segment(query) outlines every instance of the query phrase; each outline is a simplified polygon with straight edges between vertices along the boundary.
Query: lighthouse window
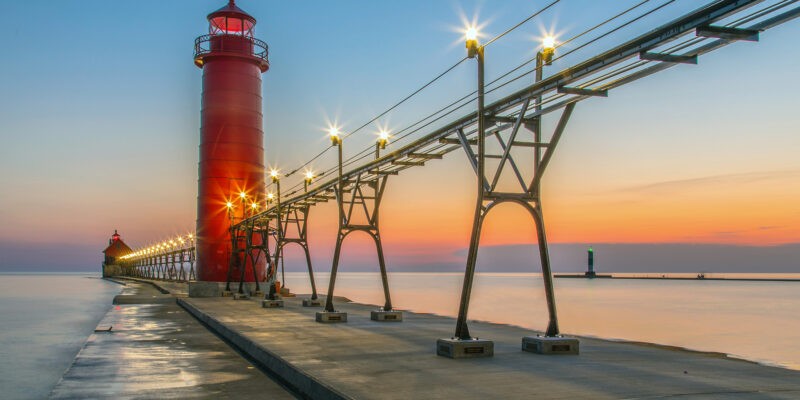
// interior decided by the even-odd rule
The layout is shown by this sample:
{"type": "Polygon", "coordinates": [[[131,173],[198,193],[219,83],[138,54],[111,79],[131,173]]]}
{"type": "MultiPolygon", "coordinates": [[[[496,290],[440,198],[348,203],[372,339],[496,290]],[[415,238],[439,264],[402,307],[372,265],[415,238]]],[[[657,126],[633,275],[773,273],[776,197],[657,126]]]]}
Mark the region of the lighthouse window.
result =
{"type": "Polygon", "coordinates": [[[254,24],[250,21],[245,19],[220,16],[210,19],[210,34],[230,34],[252,36],[254,24]]]}

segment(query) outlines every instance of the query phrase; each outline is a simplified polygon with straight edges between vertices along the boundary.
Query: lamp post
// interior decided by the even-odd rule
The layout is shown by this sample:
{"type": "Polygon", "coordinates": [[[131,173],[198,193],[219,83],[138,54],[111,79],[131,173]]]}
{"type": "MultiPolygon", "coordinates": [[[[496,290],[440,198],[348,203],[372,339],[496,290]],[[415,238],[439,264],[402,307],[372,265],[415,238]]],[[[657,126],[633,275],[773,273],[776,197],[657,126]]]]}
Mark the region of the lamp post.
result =
{"type": "MultiPolygon", "coordinates": [[[[537,229],[538,241],[540,245],[540,253],[542,257],[543,274],[549,318],[550,322],[545,333],[545,337],[557,337],[559,332],[554,294],[554,287],[552,275],[549,264],[549,260],[546,260],[546,247],[544,251],[541,250],[541,246],[547,246],[543,231],[544,228],[540,184],[540,180],[536,180],[536,183],[532,190],[537,196],[536,208],[542,226],[537,229]]],[[[542,49],[536,53],[536,62],[535,83],[540,82],[543,78],[543,67],[551,65],[555,52],[555,48],[556,42],[554,37],[550,36],[545,36],[542,41],[542,49]]],[[[534,120],[534,143],[542,143],[541,126],[541,115],[537,115],[534,120]]],[[[538,175],[542,159],[542,147],[536,146],[534,154],[534,165],[538,175]]],[[[542,96],[540,95],[535,97],[535,112],[540,112],[542,108],[542,96]]]]}
{"type": "Polygon", "coordinates": [[[485,174],[485,149],[484,88],[484,47],[479,44],[476,28],[469,28],[466,33],[466,46],[468,58],[475,58],[477,62],[477,126],[477,143],[478,147],[477,162],[477,186],[478,192],[471,236],[470,251],[469,251],[458,317],[455,334],[455,338],[459,340],[472,340],[467,324],[466,319],[474,276],[475,264],[477,256],[477,247],[480,234],[480,223],[484,197],[486,190],[484,186],[485,174]]]}
{"type": "Polygon", "coordinates": [[[385,130],[381,130],[379,133],[378,140],[377,138],[376,144],[375,155],[375,159],[378,159],[380,156],[380,150],[385,149],[386,145],[388,142],[389,137],[389,133],[385,130]]]}
{"type": "Polygon", "coordinates": [[[246,214],[247,206],[246,208],[247,195],[245,191],[241,191],[239,194],[241,204],[241,208],[242,212],[241,219],[244,220],[246,216],[246,214]]]}
{"type": "Polygon", "coordinates": [[[229,219],[230,225],[231,227],[233,224],[234,219],[233,212],[233,206],[234,208],[233,202],[229,201],[227,201],[226,204],[226,208],[229,219]]]}
{"type": "MultiPolygon", "coordinates": [[[[537,51],[536,58],[535,83],[541,82],[543,76],[543,67],[551,65],[553,57],[555,53],[555,38],[551,36],[545,36],[542,41],[542,49],[537,51]]],[[[536,115],[534,123],[534,143],[541,143],[541,115],[536,115]]],[[[536,146],[534,156],[534,165],[538,168],[541,158],[542,147],[536,146]]],[[[542,95],[535,96],[535,112],[541,112],[542,95]]],[[[537,180],[537,187],[533,188],[539,194],[539,185],[537,180]]]]}
{"type": "MultiPolygon", "coordinates": [[[[276,201],[276,221],[277,237],[282,238],[281,209],[281,200],[280,177],[279,171],[275,169],[271,169],[270,176],[272,183],[276,185],[276,195],[269,193],[267,196],[268,202],[271,202],[274,197],[276,201]]],[[[277,263],[282,251],[280,240],[276,240],[276,244],[274,260],[271,264],[272,270],[270,274],[271,280],[266,300],[273,301],[277,301],[276,295],[277,290],[275,285],[277,272],[277,263]]],[[[282,282],[285,283],[285,274],[282,278],[282,282]]]]}
{"type": "MultiPolygon", "coordinates": [[[[343,152],[342,148],[343,146],[342,139],[339,134],[338,128],[332,126],[329,131],[329,136],[333,146],[337,146],[338,162],[338,175],[336,188],[336,192],[338,215],[338,222],[337,243],[334,255],[334,262],[329,280],[329,288],[325,306],[324,313],[335,313],[332,300],[332,295],[335,283],[339,254],[343,237],[344,220],[343,197],[344,193],[342,164],[343,152]]],[[[318,314],[317,318],[318,322],[320,318],[318,314]]]]}
{"type": "Polygon", "coordinates": [[[308,192],[308,186],[312,183],[314,176],[313,172],[309,170],[305,172],[304,183],[304,192],[308,192]]]}
{"type": "Polygon", "coordinates": [[[341,226],[343,215],[342,199],[344,187],[343,186],[343,168],[342,164],[343,160],[343,142],[337,127],[331,127],[329,131],[329,136],[333,146],[337,147],[338,159],[338,177],[337,182],[338,192],[337,194],[339,206],[339,225],[341,230],[341,226]]]}

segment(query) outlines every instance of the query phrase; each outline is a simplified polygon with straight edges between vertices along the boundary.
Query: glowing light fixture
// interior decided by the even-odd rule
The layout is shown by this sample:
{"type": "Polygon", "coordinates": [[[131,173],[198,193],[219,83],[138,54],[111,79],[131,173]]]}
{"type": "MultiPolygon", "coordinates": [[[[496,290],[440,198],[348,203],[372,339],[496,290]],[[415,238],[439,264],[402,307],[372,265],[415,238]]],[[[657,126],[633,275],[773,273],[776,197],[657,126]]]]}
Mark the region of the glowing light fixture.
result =
{"type": "Polygon", "coordinates": [[[466,31],[465,37],[466,41],[466,47],[468,51],[468,58],[474,58],[478,53],[479,48],[478,37],[478,33],[476,27],[469,27],[466,31]]]}
{"type": "Polygon", "coordinates": [[[246,198],[246,194],[243,190],[241,193],[240,191],[240,198],[244,199],[246,198]]]}
{"type": "Polygon", "coordinates": [[[467,41],[476,40],[477,40],[477,29],[474,27],[469,27],[466,31],[465,36],[467,41]]]}
{"type": "Polygon", "coordinates": [[[233,205],[232,202],[228,201],[226,204],[227,208],[230,209],[234,206],[233,205]]]}
{"type": "Polygon", "coordinates": [[[389,138],[389,134],[386,130],[382,130],[379,132],[378,143],[380,149],[385,149],[386,144],[388,143],[389,138]]]}
{"type": "Polygon", "coordinates": [[[309,183],[313,180],[314,176],[313,172],[311,170],[307,170],[305,173],[305,181],[309,183]]]}
{"type": "Polygon", "coordinates": [[[278,170],[274,169],[271,169],[270,173],[270,177],[271,177],[273,183],[277,182],[279,179],[279,174],[278,170]]]}
{"type": "Polygon", "coordinates": [[[555,37],[548,35],[542,39],[542,50],[539,54],[541,55],[542,61],[548,65],[550,65],[552,61],[555,51],[556,41],[555,37]]]}
{"type": "Polygon", "coordinates": [[[334,126],[335,127],[330,127],[329,131],[329,135],[332,142],[332,145],[337,145],[341,143],[341,141],[340,132],[338,128],[334,126]]]}

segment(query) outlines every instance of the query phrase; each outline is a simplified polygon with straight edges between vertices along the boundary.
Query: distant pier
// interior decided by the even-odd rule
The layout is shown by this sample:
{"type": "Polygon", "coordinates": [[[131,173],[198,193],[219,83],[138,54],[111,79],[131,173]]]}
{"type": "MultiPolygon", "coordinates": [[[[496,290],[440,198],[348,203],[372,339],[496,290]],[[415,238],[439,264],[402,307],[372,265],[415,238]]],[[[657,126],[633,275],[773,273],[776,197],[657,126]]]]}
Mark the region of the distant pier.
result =
{"type": "Polygon", "coordinates": [[[606,279],[649,280],[672,280],[695,281],[742,281],[765,282],[800,282],[800,278],[747,278],[725,277],[710,277],[700,273],[696,276],[680,276],[658,275],[660,276],[644,275],[640,276],[634,275],[628,276],[624,275],[602,274],[597,274],[593,276],[589,276],[585,274],[555,274],[554,278],[572,278],[591,279],[602,278],[606,279]]]}

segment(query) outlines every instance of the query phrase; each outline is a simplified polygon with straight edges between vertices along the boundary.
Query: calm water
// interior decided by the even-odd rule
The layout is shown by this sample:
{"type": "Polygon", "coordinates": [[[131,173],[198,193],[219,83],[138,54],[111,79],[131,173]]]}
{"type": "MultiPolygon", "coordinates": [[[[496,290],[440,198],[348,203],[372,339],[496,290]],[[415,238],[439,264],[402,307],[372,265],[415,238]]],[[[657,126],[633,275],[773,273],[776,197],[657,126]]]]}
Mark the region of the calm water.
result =
{"type": "Polygon", "coordinates": [[[121,286],[85,275],[30,275],[0,274],[0,366],[0,399],[37,399],[46,398],[51,389],[55,386],[101,318],[109,310],[113,296],[120,291],[121,286]]]}
{"type": "MultiPolygon", "coordinates": [[[[800,282],[748,282],[580,279],[555,279],[560,327],[564,333],[665,344],[699,350],[726,353],[739,358],[800,370],[800,282]]],[[[506,323],[539,330],[546,328],[547,312],[540,274],[478,274],[475,280],[469,315],[470,319],[506,323]]],[[[456,316],[463,277],[461,273],[390,273],[393,304],[398,308],[449,316],[456,316]]],[[[339,273],[335,293],[363,303],[383,304],[383,295],[379,275],[375,273],[339,273]]],[[[287,283],[294,293],[311,293],[306,273],[287,273],[287,283]]],[[[317,276],[318,287],[322,293],[327,290],[328,275],[320,272],[317,276]]],[[[716,277],[765,276],[756,274],[712,274],[716,277]]],[[[800,278],[800,274],[782,274],[781,277],[800,278]]]]}

